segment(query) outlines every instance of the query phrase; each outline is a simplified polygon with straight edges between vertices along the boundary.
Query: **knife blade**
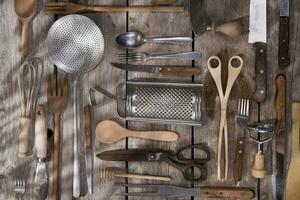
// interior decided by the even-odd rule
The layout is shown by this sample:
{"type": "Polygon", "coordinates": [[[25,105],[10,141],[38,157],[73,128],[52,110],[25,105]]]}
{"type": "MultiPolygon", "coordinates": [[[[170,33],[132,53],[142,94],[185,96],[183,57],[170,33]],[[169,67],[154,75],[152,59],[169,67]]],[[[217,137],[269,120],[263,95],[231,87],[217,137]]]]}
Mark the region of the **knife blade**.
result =
{"type": "Polygon", "coordinates": [[[85,158],[86,168],[87,182],[88,190],[90,194],[93,194],[93,156],[92,137],[92,113],[91,111],[92,109],[90,105],[86,105],[84,108],[84,126],[85,138],[84,142],[85,146],[85,158]]]}
{"type": "Polygon", "coordinates": [[[284,154],[285,146],[286,124],[286,80],[285,75],[281,74],[276,77],[276,86],[277,90],[275,103],[276,111],[276,128],[278,131],[276,135],[276,167],[277,171],[276,176],[276,199],[279,200],[283,199],[283,191],[284,181],[283,177],[284,169],[284,154]]]}
{"type": "Polygon", "coordinates": [[[109,161],[148,161],[149,157],[148,156],[149,153],[155,153],[158,151],[153,151],[145,149],[137,149],[125,150],[122,149],[118,150],[112,150],[103,152],[96,155],[98,159],[109,161]]]}
{"type": "Polygon", "coordinates": [[[290,16],[289,9],[289,0],[280,0],[280,10],[279,29],[279,41],[278,62],[280,67],[286,67],[290,64],[289,53],[289,14],[290,16]]]}
{"type": "Polygon", "coordinates": [[[266,64],[267,31],[267,5],[266,0],[251,0],[250,3],[249,29],[249,35],[248,42],[254,45],[255,51],[255,80],[256,89],[255,90],[254,97],[257,102],[263,102],[266,97],[266,92],[267,87],[266,80],[267,77],[266,64]]]}
{"type": "Polygon", "coordinates": [[[46,164],[44,160],[46,158],[47,152],[47,132],[45,114],[45,110],[44,106],[38,105],[36,111],[35,133],[35,146],[36,148],[38,161],[36,167],[36,172],[34,182],[34,186],[38,199],[46,199],[47,195],[48,183],[48,179],[47,168],[46,164]]]}
{"type": "Polygon", "coordinates": [[[200,68],[195,68],[187,66],[171,66],[151,65],[138,65],[119,63],[111,63],[113,66],[123,70],[130,71],[142,72],[153,73],[159,73],[173,75],[177,74],[180,75],[192,76],[193,75],[199,75],[200,73],[200,68]]]}

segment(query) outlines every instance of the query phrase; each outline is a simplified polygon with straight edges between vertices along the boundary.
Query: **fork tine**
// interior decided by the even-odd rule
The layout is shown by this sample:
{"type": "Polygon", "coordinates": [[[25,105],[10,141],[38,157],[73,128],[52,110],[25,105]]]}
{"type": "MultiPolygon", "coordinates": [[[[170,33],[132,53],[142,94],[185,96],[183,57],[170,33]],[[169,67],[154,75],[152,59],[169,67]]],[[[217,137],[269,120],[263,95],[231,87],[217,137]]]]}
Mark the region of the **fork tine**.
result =
{"type": "Polygon", "coordinates": [[[53,96],[52,87],[51,75],[49,73],[48,77],[47,90],[48,97],[49,96],[53,96]]]}
{"type": "Polygon", "coordinates": [[[246,105],[247,103],[246,108],[246,115],[248,118],[249,114],[249,102],[250,104],[249,99],[246,99],[246,105]]]}
{"type": "Polygon", "coordinates": [[[65,75],[64,78],[63,85],[62,96],[65,96],[69,94],[69,79],[68,75],[65,75]]]}

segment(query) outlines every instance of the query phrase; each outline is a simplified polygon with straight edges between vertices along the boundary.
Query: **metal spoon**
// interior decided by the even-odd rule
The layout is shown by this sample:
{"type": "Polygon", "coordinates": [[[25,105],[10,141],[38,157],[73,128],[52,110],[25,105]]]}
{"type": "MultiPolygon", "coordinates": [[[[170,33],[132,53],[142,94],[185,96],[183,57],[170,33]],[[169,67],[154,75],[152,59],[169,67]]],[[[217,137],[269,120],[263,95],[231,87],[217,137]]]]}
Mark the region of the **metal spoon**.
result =
{"type": "Polygon", "coordinates": [[[189,37],[172,37],[152,38],[145,38],[141,33],[137,32],[127,32],[120,35],[116,38],[116,42],[121,46],[127,48],[136,48],[148,42],[156,43],[160,43],[179,44],[185,44],[192,43],[193,39],[189,37]]]}

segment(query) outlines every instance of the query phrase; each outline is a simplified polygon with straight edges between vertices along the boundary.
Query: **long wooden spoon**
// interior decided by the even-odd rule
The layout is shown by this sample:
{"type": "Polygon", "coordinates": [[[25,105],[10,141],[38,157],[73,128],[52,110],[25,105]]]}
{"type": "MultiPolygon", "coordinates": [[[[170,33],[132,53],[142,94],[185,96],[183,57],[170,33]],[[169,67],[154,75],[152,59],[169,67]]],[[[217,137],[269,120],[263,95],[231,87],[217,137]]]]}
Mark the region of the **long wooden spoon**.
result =
{"type": "Polygon", "coordinates": [[[97,140],[103,143],[109,144],[114,143],[124,138],[129,137],[133,137],[147,139],[151,140],[166,141],[177,141],[178,139],[178,134],[174,132],[168,131],[132,131],[124,128],[117,123],[113,121],[109,120],[106,120],[99,123],[96,128],[96,136],[97,140]]]}
{"type": "Polygon", "coordinates": [[[14,3],[15,11],[18,16],[21,23],[21,48],[22,56],[23,58],[27,56],[29,47],[29,32],[28,28],[29,26],[29,22],[32,20],[36,13],[37,9],[37,0],[14,0],[14,3]]]}

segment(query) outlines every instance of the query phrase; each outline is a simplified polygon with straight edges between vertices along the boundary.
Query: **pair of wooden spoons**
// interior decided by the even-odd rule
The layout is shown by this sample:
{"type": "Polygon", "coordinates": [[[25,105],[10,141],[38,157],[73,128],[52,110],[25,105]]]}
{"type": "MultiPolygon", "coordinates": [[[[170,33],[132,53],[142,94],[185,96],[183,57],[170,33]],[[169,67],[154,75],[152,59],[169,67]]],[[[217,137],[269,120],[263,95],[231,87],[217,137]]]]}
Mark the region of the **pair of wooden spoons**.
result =
{"type": "Polygon", "coordinates": [[[151,140],[164,141],[177,141],[178,139],[178,134],[174,132],[168,131],[132,131],[124,128],[114,121],[106,120],[99,123],[96,128],[96,139],[102,143],[110,144],[118,141],[127,137],[131,137],[147,139],[151,140]]]}

